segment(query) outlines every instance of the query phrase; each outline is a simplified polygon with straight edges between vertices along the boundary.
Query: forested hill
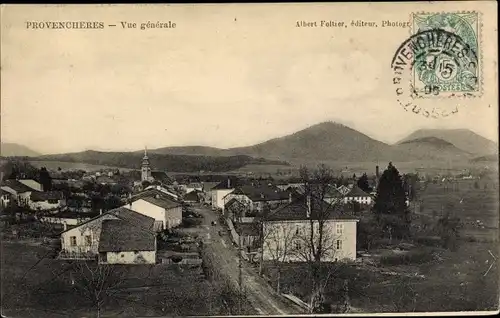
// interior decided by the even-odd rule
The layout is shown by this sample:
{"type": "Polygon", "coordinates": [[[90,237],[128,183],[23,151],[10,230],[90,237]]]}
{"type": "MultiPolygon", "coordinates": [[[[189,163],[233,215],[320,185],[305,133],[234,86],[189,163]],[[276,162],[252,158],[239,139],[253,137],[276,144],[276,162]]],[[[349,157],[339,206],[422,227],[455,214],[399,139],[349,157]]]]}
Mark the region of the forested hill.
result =
{"type": "MultiPolygon", "coordinates": [[[[290,165],[286,162],[256,158],[244,155],[239,155],[223,157],[183,155],[161,154],[153,154],[149,155],[150,164],[156,170],[163,170],[181,172],[186,172],[207,171],[220,172],[229,171],[240,168],[249,164],[278,165],[290,165]]],[[[50,155],[26,158],[27,160],[36,161],[50,161],[73,162],[120,167],[135,169],[139,169],[141,165],[143,154],[135,152],[112,152],[84,151],[84,152],[50,155]]]]}

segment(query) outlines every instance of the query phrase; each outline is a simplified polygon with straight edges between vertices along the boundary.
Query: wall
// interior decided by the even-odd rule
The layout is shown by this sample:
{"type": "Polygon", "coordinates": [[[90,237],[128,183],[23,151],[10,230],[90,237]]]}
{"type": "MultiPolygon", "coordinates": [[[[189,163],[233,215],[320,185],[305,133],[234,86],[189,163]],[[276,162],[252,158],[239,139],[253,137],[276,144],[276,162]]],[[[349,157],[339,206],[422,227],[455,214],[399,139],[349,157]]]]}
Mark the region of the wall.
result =
{"type": "MultiPolygon", "coordinates": [[[[282,258],[283,254],[277,254],[277,250],[287,250],[285,261],[295,262],[296,261],[304,261],[303,254],[308,250],[305,248],[310,231],[310,223],[307,219],[302,221],[276,221],[264,223],[264,236],[265,242],[263,248],[263,256],[264,260],[273,260],[278,255],[282,258]]],[[[330,220],[325,223],[325,228],[324,232],[326,236],[324,243],[329,251],[324,256],[324,261],[332,261],[346,259],[356,260],[356,236],[357,222],[354,220],[330,220]],[[343,224],[342,233],[338,234],[336,230],[336,224],[343,224]],[[336,241],[341,240],[341,249],[336,249],[336,241]]],[[[317,229],[318,224],[316,222],[315,227],[315,236],[319,233],[317,229]]]]}
{"type": "Polygon", "coordinates": [[[109,214],[104,214],[98,218],[74,228],[67,231],[61,234],[61,248],[62,252],[73,253],[89,253],[97,255],[98,251],[98,247],[100,235],[102,227],[102,221],[108,219],[118,219],[114,216],[109,214]],[[76,246],[71,246],[70,237],[75,235],[76,239],[76,246]],[[85,236],[91,235],[91,245],[87,245],[85,241],[85,236]]]}
{"type": "Polygon", "coordinates": [[[135,201],[128,205],[124,205],[123,207],[127,208],[139,213],[153,218],[157,221],[163,222],[164,229],[166,225],[165,213],[165,209],[141,199],[135,201]]]}
{"type": "Polygon", "coordinates": [[[227,194],[231,193],[234,189],[218,189],[212,191],[212,206],[222,209],[224,209],[224,198],[227,194]]]}
{"type": "Polygon", "coordinates": [[[182,208],[183,207],[179,206],[174,208],[166,210],[165,217],[166,227],[169,228],[175,227],[181,224],[182,220],[182,208]]]}
{"type": "Polygon", "coordinates": [[[42,222],[57,224],[76,225],[77,225],[86,221],[90,219],[91,218],[79,218],[81,219],[75,218],[70,218],[50,217],[41,217],[40,220],[42,222]]]}
{"type": "MultiPolygon", "coordinates": [[[[156,251],[125,251],[123,252],[107,252],[106,254],[107,260],[107,264],[156,264],[156,251]]],[[[99,263],[103,263],[101,256],[99,259],[99,263]]]]}

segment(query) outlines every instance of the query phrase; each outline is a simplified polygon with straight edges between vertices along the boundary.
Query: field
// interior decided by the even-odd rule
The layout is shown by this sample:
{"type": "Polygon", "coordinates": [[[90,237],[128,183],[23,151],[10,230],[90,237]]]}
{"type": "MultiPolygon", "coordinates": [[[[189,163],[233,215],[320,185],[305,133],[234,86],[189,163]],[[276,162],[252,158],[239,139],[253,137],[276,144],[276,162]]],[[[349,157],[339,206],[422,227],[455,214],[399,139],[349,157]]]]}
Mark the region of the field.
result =
{"type": "MultiPolygon", "coordinates": [[[[71,284],[75,271],[72,263],[42,257],[51,249],[34,242],[10,242],[2,241],[2,314],[7,316],[38,317],[94,317],[97,311],[71,284]]],[[[214,315],[227,314],[220,301],[220,291],[203,278],[200,268],[191,268],[173,265],[137,265],[121,267],[125,277],[116,294],[108,298],[101,313],[102,317],[110,316],[121,317],[152,316],[175,316],[198,315],[202,313],[214,315]]]]}
{"type": "Polygon", "coordinates": [[[33,160],[29,161],[32,165],[36,167],[36,168],[45,167],[50,170],[57,170],[59,167],[64,170],[77,170],[79,169],[87,171],[98,171],[104,169],[118,169],[122,171],[129,171],[134,169],[101,165],[96,165],[84,163],[67,162],[55,161],[39,161],[33,160]]]}
{"type": "Polygon", "coordinates": [[[447,211],[454,215],[458,216],[464,224],[463,234],[467,236],[473,236],[480,239],[498,240],[499,210],[499,193],[497,180],[458,180],[453,182],[447,182],[429,183],[418,191],[418,203],[414,208],[414,212],[430,217],[438,217],[447,211]]]}

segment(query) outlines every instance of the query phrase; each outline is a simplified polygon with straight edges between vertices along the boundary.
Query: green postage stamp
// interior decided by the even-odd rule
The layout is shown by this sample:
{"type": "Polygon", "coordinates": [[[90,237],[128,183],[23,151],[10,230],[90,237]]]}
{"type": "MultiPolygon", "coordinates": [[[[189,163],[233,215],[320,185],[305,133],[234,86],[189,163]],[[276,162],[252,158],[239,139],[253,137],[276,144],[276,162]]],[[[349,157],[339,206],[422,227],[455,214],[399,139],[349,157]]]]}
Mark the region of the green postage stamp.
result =
{"type": "Polygon", "coordinates": [[[473,97],[481,94],[481,69],[480,24],[478,12],[460,12],[452,13],[442,12],[440,13],[415,13],[412,17],[412,36],[415,40],[411,45],[415,47],[412,76],[412,87],[414,96],[418,98],[433,97],[473,97]]]}

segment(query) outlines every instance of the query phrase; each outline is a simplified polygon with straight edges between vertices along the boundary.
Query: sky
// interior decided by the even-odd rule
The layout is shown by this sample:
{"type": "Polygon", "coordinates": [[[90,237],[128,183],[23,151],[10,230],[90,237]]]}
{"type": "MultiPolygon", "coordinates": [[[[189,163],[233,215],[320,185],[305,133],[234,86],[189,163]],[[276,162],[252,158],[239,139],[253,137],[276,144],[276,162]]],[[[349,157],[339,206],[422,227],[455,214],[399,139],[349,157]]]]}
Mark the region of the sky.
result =
{"type": "MultiPolygon", "coordinates": [[[[409,36],[408,28],[297,28],[296,21],[320,21],[383,20],[406,21],[415,7],[402,3],[395,9],[388,4],[316,5],[282,5],[175,6],[102,6],[98,8],[89,6],[2,7],[1,70],[1,142],[16,142],[42,153],[76,152],[89,149],[123,151],[170,146],[201,145],[224,148],[250,145],[289,134],[324,121],[337,121],[383,142],[392,143],[421,128],[465,128],[498,142],[498,101],[495,42],[483,45],[483,96],[468,100],[424,100],[421,105],[449,107],[460,103],[459,113],[445,118],[431,119],[405,111],[398,105],[392,81],[391,60],[398,47],[409,36]],[[103,21],[106,27],[100,30],[35,30],[26,28],[26,21],[103,21]],[[169,20],[176,23],[176,29],[122,29],[120,21],[143,23],[169,20]]],[[[485,10],[482,30],[493,30],[493,15],[485,10]]]]}

